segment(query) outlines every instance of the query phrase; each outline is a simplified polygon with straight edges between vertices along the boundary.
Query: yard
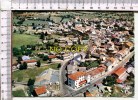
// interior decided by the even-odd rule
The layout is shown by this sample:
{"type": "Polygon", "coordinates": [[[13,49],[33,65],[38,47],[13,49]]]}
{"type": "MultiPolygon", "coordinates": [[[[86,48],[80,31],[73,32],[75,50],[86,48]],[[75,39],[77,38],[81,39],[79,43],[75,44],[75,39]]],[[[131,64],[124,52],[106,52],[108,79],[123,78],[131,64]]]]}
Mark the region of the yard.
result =
{"type": "Polygon", "coordinates": [[[32,45],[36,44],[36,43],[39,39],[39,37],[34,35],[30,35],[22,34],[13,33],[12,41],[13,43],[12,42],[13,45],[11,46],[19,48],[20,46],[25,45],[32,45]]]}
{"type": "Polygon", "coordinates": [[[58,70],[58,64],[56,63],[57,64],[53,64],[43,67],[36,67],[32,69],[22,70],[15,71],[11,74],[14,74],[12,76],[13,78],[12,79],[18,82],[28,82],[28,79],[32,78],[30,79],[35,79],[36,75],[37,76],[45,70],[49,68],[55,69],[58,70]]]}
{"type": "Polygon", "coordinates": [[[85,61],[87,62],[82,62],[80,63],[80,67],[84,67],[84,66],[88,68],[89,70],[91,68],[98,67],[100,63],[97,61],[85,61]]]}
{"type": "Polygon", "coordinates": [[[25,97],[25,94],[23,90],[15,90],[17,91],[12,91],[13,98],[14,97],[25,97]]]}

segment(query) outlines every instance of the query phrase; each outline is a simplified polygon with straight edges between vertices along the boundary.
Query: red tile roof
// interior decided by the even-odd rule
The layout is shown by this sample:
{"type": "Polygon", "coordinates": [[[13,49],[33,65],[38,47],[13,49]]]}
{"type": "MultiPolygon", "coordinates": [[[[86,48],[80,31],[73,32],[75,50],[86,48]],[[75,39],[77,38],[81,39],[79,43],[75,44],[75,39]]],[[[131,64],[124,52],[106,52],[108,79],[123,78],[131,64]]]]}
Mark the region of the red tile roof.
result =
{"type": "Polygon", "coordinates": [[[81,85],[84,84],[88,81],[84,80],[78,83],[81,85]]]}
{"type": "Polygon", "coordinates": [[[35,88],[35,91],[37,95],[40,95],[46,93],[47,91],[45,86],[40,86],[42,87],[35,88]]]}
{"type": "Polygon", "coordinates": [[[37,62],[37,60],[23,60],[25,61],[21,61],[21,63],[25,63],[23,62],[30,63],[37,62]]]}
{"type": "Polygon", "coordinates": [[[48,58],[56,58],[56,55],[49,55],[48,58]]]}
{"type": "Polygon", "coordinates": [[[80,77],[85,75],[85,72],[80,71],[69,75],[68,74],[68,78],[73,79],[71,80],[76,80],[80,77]]]}
{"type": "Polygon", "coordinates": [[[114,73],[115,74],[118,76],[119,76],[125,72],[127,70],[123,67],[121,67],[117,69],[114,73]]]}
{"type": "Polygon", "coordinates": [[[101,66],[103,67],[98,67],[98,68],[87,72],[86,75],[89,75],[94,76],[100,73],[101,73],[106,70],[106,66],[101,66]]]}
{"type": "Polygon", "coordinates": [[[123,81],[124,80],[120,80],[119,78],[115,81],[118,83],[122,83],[123,81]]]}

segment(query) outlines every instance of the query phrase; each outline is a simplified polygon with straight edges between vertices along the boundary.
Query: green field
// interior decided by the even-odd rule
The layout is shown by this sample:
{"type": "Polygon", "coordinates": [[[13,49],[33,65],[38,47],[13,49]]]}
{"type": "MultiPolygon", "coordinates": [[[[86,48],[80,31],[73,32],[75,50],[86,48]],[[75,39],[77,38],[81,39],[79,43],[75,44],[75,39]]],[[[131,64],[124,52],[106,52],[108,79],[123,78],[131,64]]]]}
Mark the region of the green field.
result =
{"type": "Polygon", "coordinates": [[[32,69],[22,70],[14,71],[12,74],[13,79],[12,77],[12,79],[18,82],[28,82],[28,79],[32,78],[30,79],[35,79],[36,75],[37,76],[45,70],[49,68],[55,69],[59,69],[57,68],[58,64],[53,64],[43,67],[38,67],[40,68],[36,67],[32,69]]]}
{"type": "Polygon", "coordinates": [[[31,45],[36,44],[36,43],[39,39],[39,37],[34,35],[30,35],[22,34],[13,33],[12,42],[13,45],[11,46],[19,48],[20,46],[25,45],[31,45]]]}
{"type": "Polygon", "coordinates": [[[25,94],[23,90],[15,90],[17,91],[12,91],[12,95],[15,97],[25,97],[25,94]]]}

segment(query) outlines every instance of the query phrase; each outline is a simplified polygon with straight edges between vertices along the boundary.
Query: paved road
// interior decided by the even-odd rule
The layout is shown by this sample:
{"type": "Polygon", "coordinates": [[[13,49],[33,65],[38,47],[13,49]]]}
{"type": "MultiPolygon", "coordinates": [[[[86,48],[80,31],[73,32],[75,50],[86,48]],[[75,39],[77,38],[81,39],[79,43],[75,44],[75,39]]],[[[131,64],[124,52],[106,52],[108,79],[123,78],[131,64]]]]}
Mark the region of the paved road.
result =
{"type": "MultiPolygon", "coordinates": [[[[69,96],[74,96],[80,93],[83,93],[84,92],[97,82],[102,80],[103,79],[107,76],[111,74],[117,69],[121,66],[125,65],[128,61],[129,61],[130,57],[131,59],[134,54],[134,50],[133,52],[129,53],[123,60],[118,63],[118,65],[113,68],[112,71],[108,72],[104,75],[102,77],[98,78],[91,83],[87,85],[86,86],[79,89],[75,91],[73,91],[69,93],[64,95],[64,96],[68,97],[69,96]]],[[[62,86],[65,85],[66,84],[62,84],[62,86]]],[[[63,73],[62,75],[64,75],[63,73]]],[[[63,81],[63,80],[62,79],[62,81],[63,81]]],[[[66,86],[64,86],[64,87],[65,87],[66,86]]],[[[67,91],[67,90],[66,89],[66,91],[67,91]]]]}
{"type": "Polygon", "coordinates": [[[62,93],[63,96],[65,94],[68,93],[64,82],[66,81],[64,80],[65,74],[65,69],[68,64],[69,60],[65,60],[62,64],[61,68],[60,69],[59,76],[60,90],[62,93]]]}

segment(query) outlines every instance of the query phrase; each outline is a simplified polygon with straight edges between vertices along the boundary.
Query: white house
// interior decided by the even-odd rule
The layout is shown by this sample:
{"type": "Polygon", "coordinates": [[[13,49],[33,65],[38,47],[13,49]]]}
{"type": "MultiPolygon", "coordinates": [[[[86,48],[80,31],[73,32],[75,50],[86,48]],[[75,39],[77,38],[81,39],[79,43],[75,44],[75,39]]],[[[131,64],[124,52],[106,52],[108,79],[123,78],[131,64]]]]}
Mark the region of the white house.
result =
{"type": "Polygon", "coordinates": [[[97,68],[96,69],[88,70],[86,73],[86,77],[87,83],[89,83],[93,81],[95,79],[105,74],[106,69],[106,65],[105,67],[103,64],[101,65],[97,68]]]}
{"type": "Polygon", "coordinates": [[[37,60],[25,60],[20,62],[23,64],[25,61],[27,63],[28,67],[33,67],[37,64],[37,60]]]}
{"type": "Polygon", "coordinates": [[[68,85],[72,87],[73,89],[77,89],[82,86],[84,86],[87,82],[85,79],[85,72],[79,71],[78,72],[71,74],[68,75],[68,85]]]}

